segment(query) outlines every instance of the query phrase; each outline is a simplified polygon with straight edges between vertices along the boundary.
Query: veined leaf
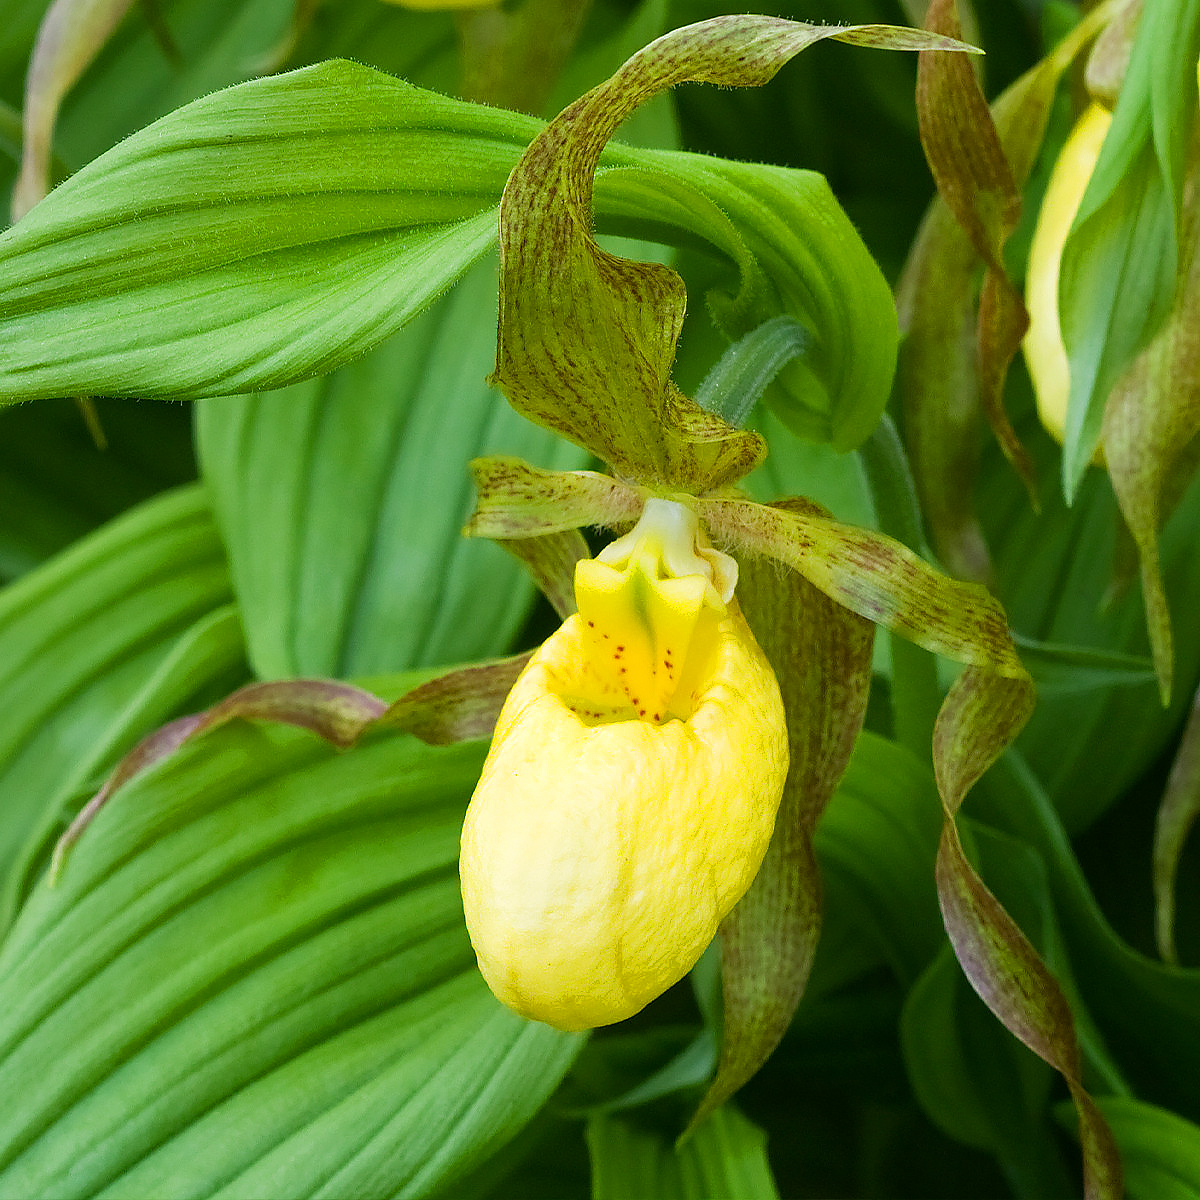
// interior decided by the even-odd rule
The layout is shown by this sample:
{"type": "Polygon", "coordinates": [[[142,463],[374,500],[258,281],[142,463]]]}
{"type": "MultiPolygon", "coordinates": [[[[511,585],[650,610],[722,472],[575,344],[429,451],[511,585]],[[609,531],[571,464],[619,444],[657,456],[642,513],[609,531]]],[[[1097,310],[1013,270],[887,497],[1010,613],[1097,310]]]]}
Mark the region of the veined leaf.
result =
{"type": "Polygon", "coordinates": [[[380,341],[431,301],[495,240],[493,205],[520,150],[537,125],[514,114],[443,99],[362,67],[334,62],[218,92],[158,121],[78,172],[2,238],[0,395],[6,400],[88,391],[182,397],[274,386],[328,370],[380,341]]]}
{"type": "MultiPolygon", "coordinates": [[[[178,706],[215,680],[225,684],[241,670],[241,641],[227,608],[231,598],[227,565],[201,489],[191,488],[157,498],[121,517],[0,592],[0,692],[6,717],[0,729],[0,864],[6,872],[31,835],[40,843],[63,815],[61,809],[152,726],[174,714],[178,706]]],[[[6,902],[12,906],[19,882],[12,880],[6,902]]]]}
{"type": "Polygon", "coordinates": [[[702,1200],[707,1197],[736,1197],[740,1200],[778,1200],[778,1192],[766,1157],[766,1139],[760,1129],[732,1108],[724,1107],[713,1113],[678,1150],[658,1134],[644,1132],[624,1118],[598,1114],[589,1121],[587,1135],[591,1154],[593,1200],[641,1200],[652,1195],[657,1200],[702,1200]]]}
{"type": "Polygon", "coordinates": [[[521,1020],[499,1007],[478,978],[462,921],[455,866],[462,810],[483,756],[478,743],[435,751],[404,735],[381,736],[341,755],[303,732],[238,723],[202,737],[121,790],[82,837],[57,887],[40,886],[26,906],[0,958],[0,1076],[6,1094],[24,1097],[0,1116],[0,1190],[14,1194],[187,1196],[427,1194],[468,1170],[510,1138],[547,1098],[582,1042],[521,1020]]]}
{"type": "Polygon", "coordinates": [[[494,262],[484,262],[400,336],[330,376],[271,394],[213,399],[196,409],[200,457],[229,555],[252,663],[261,678],[311,675],[347,678],[417,666],[468,661],[505,652],[533,602],[533,585],[519,565],[495,545],[460,536],[473,502],[468,462],[480,453],[517,452],[556,467],[583,466],[584,453],[521,419],[484,382],[494,356],[494,262]]]}

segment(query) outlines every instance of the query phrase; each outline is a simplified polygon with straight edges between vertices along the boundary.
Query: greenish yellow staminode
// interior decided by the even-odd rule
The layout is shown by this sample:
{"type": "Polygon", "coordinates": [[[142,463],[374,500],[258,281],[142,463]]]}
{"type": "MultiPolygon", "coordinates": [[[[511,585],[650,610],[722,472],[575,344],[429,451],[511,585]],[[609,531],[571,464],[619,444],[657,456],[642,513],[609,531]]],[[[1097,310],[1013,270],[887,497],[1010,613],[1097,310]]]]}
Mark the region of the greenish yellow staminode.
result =
{"type": "Polygon", "coordinates": [[[684,504],[651,498],[636,529],[575,569],[578,610],[535,654],[506,700],[462,833],[461,880],[467,925],[484,977],[499,1000],[523,1015],[570,1031],[598,1026],[628,1018],[686,974],[715,935],[719,923],[750,886],[769,844],[788,764],[786,724],[777,681],[732,597],[737,573],[734,560],[706,545],[693,512],[684,504]]]}

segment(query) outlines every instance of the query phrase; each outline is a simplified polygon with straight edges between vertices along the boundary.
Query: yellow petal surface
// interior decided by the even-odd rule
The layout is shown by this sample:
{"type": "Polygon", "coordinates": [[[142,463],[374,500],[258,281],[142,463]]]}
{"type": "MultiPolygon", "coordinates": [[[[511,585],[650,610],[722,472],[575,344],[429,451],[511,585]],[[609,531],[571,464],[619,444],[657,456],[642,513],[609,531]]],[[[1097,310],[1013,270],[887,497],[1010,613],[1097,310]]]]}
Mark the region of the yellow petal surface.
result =
{"type": "Polygon", "coordinates": [[[1041,208],[1030,251],[1025,296],[1031,322],[1023,346],[1042,423],[1057,441],[1063,442],[1070,387],[1069,365],[1060,325],[1058,303],[1059,272],[1064,245],[1090,179],[1113,114],[1099,103],[1093,103],[1081,116],[1057,159],[1041,208]]]}
{"type": "Polygon", "coordinates": [[[576,585],[582,609],[540,648],[508,697],[462,833],[461,876],[467,924],[484,978],[501,1001],[526,1016],[574,1031],[629,1017],[687,973],[711,940],[721,920],[749,887],[766,853],[787,768],[786,728],[777,682],[735,604],[721,600],[719,570],[676,576],[643,546],[620,562],[581,562],[576,585]]]}

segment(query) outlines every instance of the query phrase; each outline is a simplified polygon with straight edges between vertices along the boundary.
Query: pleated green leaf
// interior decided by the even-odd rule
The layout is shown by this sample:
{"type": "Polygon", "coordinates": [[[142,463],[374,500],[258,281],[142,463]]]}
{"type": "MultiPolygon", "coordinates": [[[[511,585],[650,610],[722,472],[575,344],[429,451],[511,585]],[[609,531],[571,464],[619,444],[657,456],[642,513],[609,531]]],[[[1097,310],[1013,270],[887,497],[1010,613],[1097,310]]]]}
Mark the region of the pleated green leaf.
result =
{"type": "Polygon", "coordinates": [[[0,1113],[0,1193],[69,1196],[427,1195],[472,1168],[516,1133],[558,1082],[582,1041],[521,1020],[499,1007],[478,977],[462,920],[455,865],[461,816],[483,756],[478,743],[435,751],[405,735],[381,736],[342,754],[302,731],[234,723],[197,740],[118,792],[81,839],[57,887],[39,886],[0,953],[0,1089],[23,1100],[0,1113]]]}
{"type": "Polygon", "coordinates": [[[229,554],[252,663],[261,678],[324,674],[342,678],[493,656],[506,651],[534,600],[533,584],[518,563],[492,544],[460,536],[473,502],[469,461],[480,453],[519,453],[559,468],[583,465],[584,453],[522,420],[484,383],[495,353],[495,264],[488,260],[404,332],[364,358],[324,378],[273,393],[210,400],[196,409],[200,458],[229,554]]]}
{"type": "Polygon", "coordinates": [[[384,339],[430,302],[495,240],[494,206],[511,167],[537,124],[514,114],[444,99],[351,63],[333,62],[215,93],[161,119],[78,172],[0,240],[0,321],[5,349],[0,359],[0,395],[5,401],[90,391],[175,398],[275,386],[325,371],[384,339]]]}
{"type": "Polygon", "coordinates": [[[592,1162],[592,1200],[703,1200],[728,1197],[740,1200],[778,1200],[778,1193],[766,1155],[766,1140],[761,1130],[733,1108],[725,1107],[716,1110],[678,1150],[660,1134],[642,1130],[624,1118],[600,1114],[590,1119],[586,1133],[592,1162]]]}
{"type": "MultiPolygon", "coordinates": [[[[0,725],[0,869],[7,873],[18,858],[38,851],[88,786],[148,729],[171,716],[201,688],[233,684],[244,669],[240,630],[230,606],[231,594],[225,558],[202,491],[193,487],[149,500],[0,592],[0,702],[6,717],[0,725]]],[[[6,884],[4,924],[24,887],[18,870],[6,884]]]]}

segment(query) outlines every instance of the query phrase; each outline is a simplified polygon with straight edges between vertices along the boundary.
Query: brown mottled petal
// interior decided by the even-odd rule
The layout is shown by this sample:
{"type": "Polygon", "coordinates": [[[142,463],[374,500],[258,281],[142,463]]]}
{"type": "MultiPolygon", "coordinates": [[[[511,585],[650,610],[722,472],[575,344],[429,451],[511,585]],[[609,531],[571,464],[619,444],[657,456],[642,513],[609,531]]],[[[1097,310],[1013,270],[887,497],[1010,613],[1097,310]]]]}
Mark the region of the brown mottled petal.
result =
{"type": "Polygon", "coordinates": [[[478,494],[477,508],[465,528],[465,535],[503,540],[549,535],[592,525],[611,526],[636,521],[644,502],[642,491],[605,475],[587,471],[563,472],[538,469],[516,458],[497,456],[473,460],[471,467],[478,494]]]}
{"type": "Polygon", "coordinates": [[[530,659],[532,651],[507,658],[449,671],[413,689],[395,701],[379,719],[379,724],[397,727],[411,733],[430,745],[446,745],[461,741],[490,736],[504,701],[516,680],[530,659]]]}
{"type": "Polygon", "coordinates": [[[366,727],[383,715],[387,707],[382,700],[355,686],[330,680],[298,679],[250,684],[236,691],[206,711],[177,719],[144,738],[119,762],[101,788],[76,817],[55,846],[49,878],[57,879],[72,848],[97,814],[121,785],[175,753],[186,741],[235,719],[271,721],[306,728],[342,749],[353,744],[366,727]]]}
{"type": "Polygon", "coordinates": [[[495,380],[519,412],[589,448],[623,476],[697,491],[717,487],[743,476],[765,455],[765,445],[757,434],[736,430],[683,395],[669,378],[687,300],[682,279],[665,265],[624,260],[601,251],[591,234],[594,174],[602,149],[618,127],[640,104],[673,85],[689,80],[729,86],[761,86],[798,52],[823,37],[879,47],[965,49],[962,44],[931,34],[882,26],[826,27],[756,16],[722,16],[674,31],[634,55],[615,75],[566,109],[530,146],[510,178],[501,206],[500,320],[495,380]]]}
{"type": "Polygon", "coordinates": [[[506,539],[499,544],[522,561],[559,616],[564,620],[576,611],[574,591],[574,567],[577,562],[590,555],[585,539],[577,529],[525,538],[506,539]]]}
{"type": "Polygon", "coordinates": [[[1079,1051],[1073,1016],[1063,991],[1026,936],[990,892],[965,855],[954,819],[969,788],[1015,737],[1031,712],[1034,698],[1031,680],[1004,678],[969,666],[953,685],[940,712],[934,735],[934,766],[946,818],[937,858],[938,895],[947,931],[957,958],[972,986],[1005,1027],[1064,1076],[1079,1115],[1086,1200],[1118,1200],[1123,1194],[1121,1164],[1109,1127],[1081,1083],[1079,1051]]]}
{"type": "MultiPolygon", "coordinates": [[[[819,938],[822,906],[821,878],[813,847],[815,825],[843,775],[865,714],[870,683],[874,626],[832,601],[793,571],[760,558],[747,560],[741,567],[737,593],[748,623],[775,670],[787,715],[790,765],[772,840],[755,882],[720,927],[724,1008],[721,1054],[718,1073],[691,1124],[693,1129],[753,1076],[779,1044],[803,995],[819,938]]],[[[816,506],[794,501],[788,507],[813,512],[816,506]]]]}
{"type": "Polygon", "coordinates": [[[984,412],[1006,451],[1024,472],[1025,453],[1012,432],[1002,402],[1005,376],[1025,321],[1024,306],[1016,304],[1006,277],[989,270],[977,321],[973,319],[977,266],[990,250],[998,262],[999,247],[989,246],[982,218],[994,215],[1011,201],[1003,171],[993,160],[1001,152],[1017,189],[1024,186],[1040,148],[1054,96],[1063,72],[1112,15],[1116,0],[1108,0],[1089,13],[1049,56],[1018,79],[995,101],[987,118],[973,75],[957,79],[956,65],[931,54],[922,69],[930,88],[928,101],[941,96],[943,108],[926,112],[925,120],[939,163],[935,173],[950,193],[934,198],[898,284],[897,303],[905,338],[901,348],[899,378],[909,444],[923,507],[940,557],[955,575],[983,581],[989,572],[987,550],[973,512],[972,492],[978,455],[978,417],[984,412]],[[981,191],[993,175],[1008,199],[989,206],[981,191]],[[976,139],[982,144],[960,162],[956,155],[957,141],[976,139]],[[955,91],[964,92],[968,108],[961,111],[952,104],[955,91]],[[963,127],[968,112],[984,124],[963,127]],[[946,201],[954,195],[957,222],[946,201]],[[968,168],[977,163],[979,178],[973,178],[968,168]]]}
{"type": "Polygon", "coordinates": [[[948,579],[899,542],[884,535],[807,512],[791,511],[738,499],[700,498],[695,507],[715,542],[745,553],[769,556],[787,564],[828,597],[863,617],[882,625],[932,651],[966,664],[975,664],[1008,678],[1027,678],[1011,641],[1006,617],[1000,604],[980,585],[948,579]]]}
{"type": "Polygon", "coordinates": [[[990,561],[984,535],[973,510],[972,494],[979,456],[980,403],[978,369],[977,324],[973,313],[978,255],[942,200],[935,199],[925,216],[897,288],[897,305],[903,337],[898,358],[898,384],[904,407],[906,440],[924,516],[939,557],[953,575],[984,582],[990,573],[990,561]]]}
{"type": "MultiPolygon", "coordinates": [[[[978,328],[980,393],[984,411],[1002,448],[1035,499],[1032,463],[1015,433],[1003,407],[1003,386],[1008,367],[1029,323],[1022,296],[1007,277],[1002,260],[1003,246],[1020,217],[1021,197],[993,118],[970,62],[958,56],[921,53],[918,67],[917,108],[923,146],[941,194],[986,265],[978,328]]],[[[932,0],[926,18],[927,28],[956,37],[961,32],[953,0],[932,0]]],[[[1046,111],[1053,94],[1053,81],[1041,111],[1046,111]]]]}

